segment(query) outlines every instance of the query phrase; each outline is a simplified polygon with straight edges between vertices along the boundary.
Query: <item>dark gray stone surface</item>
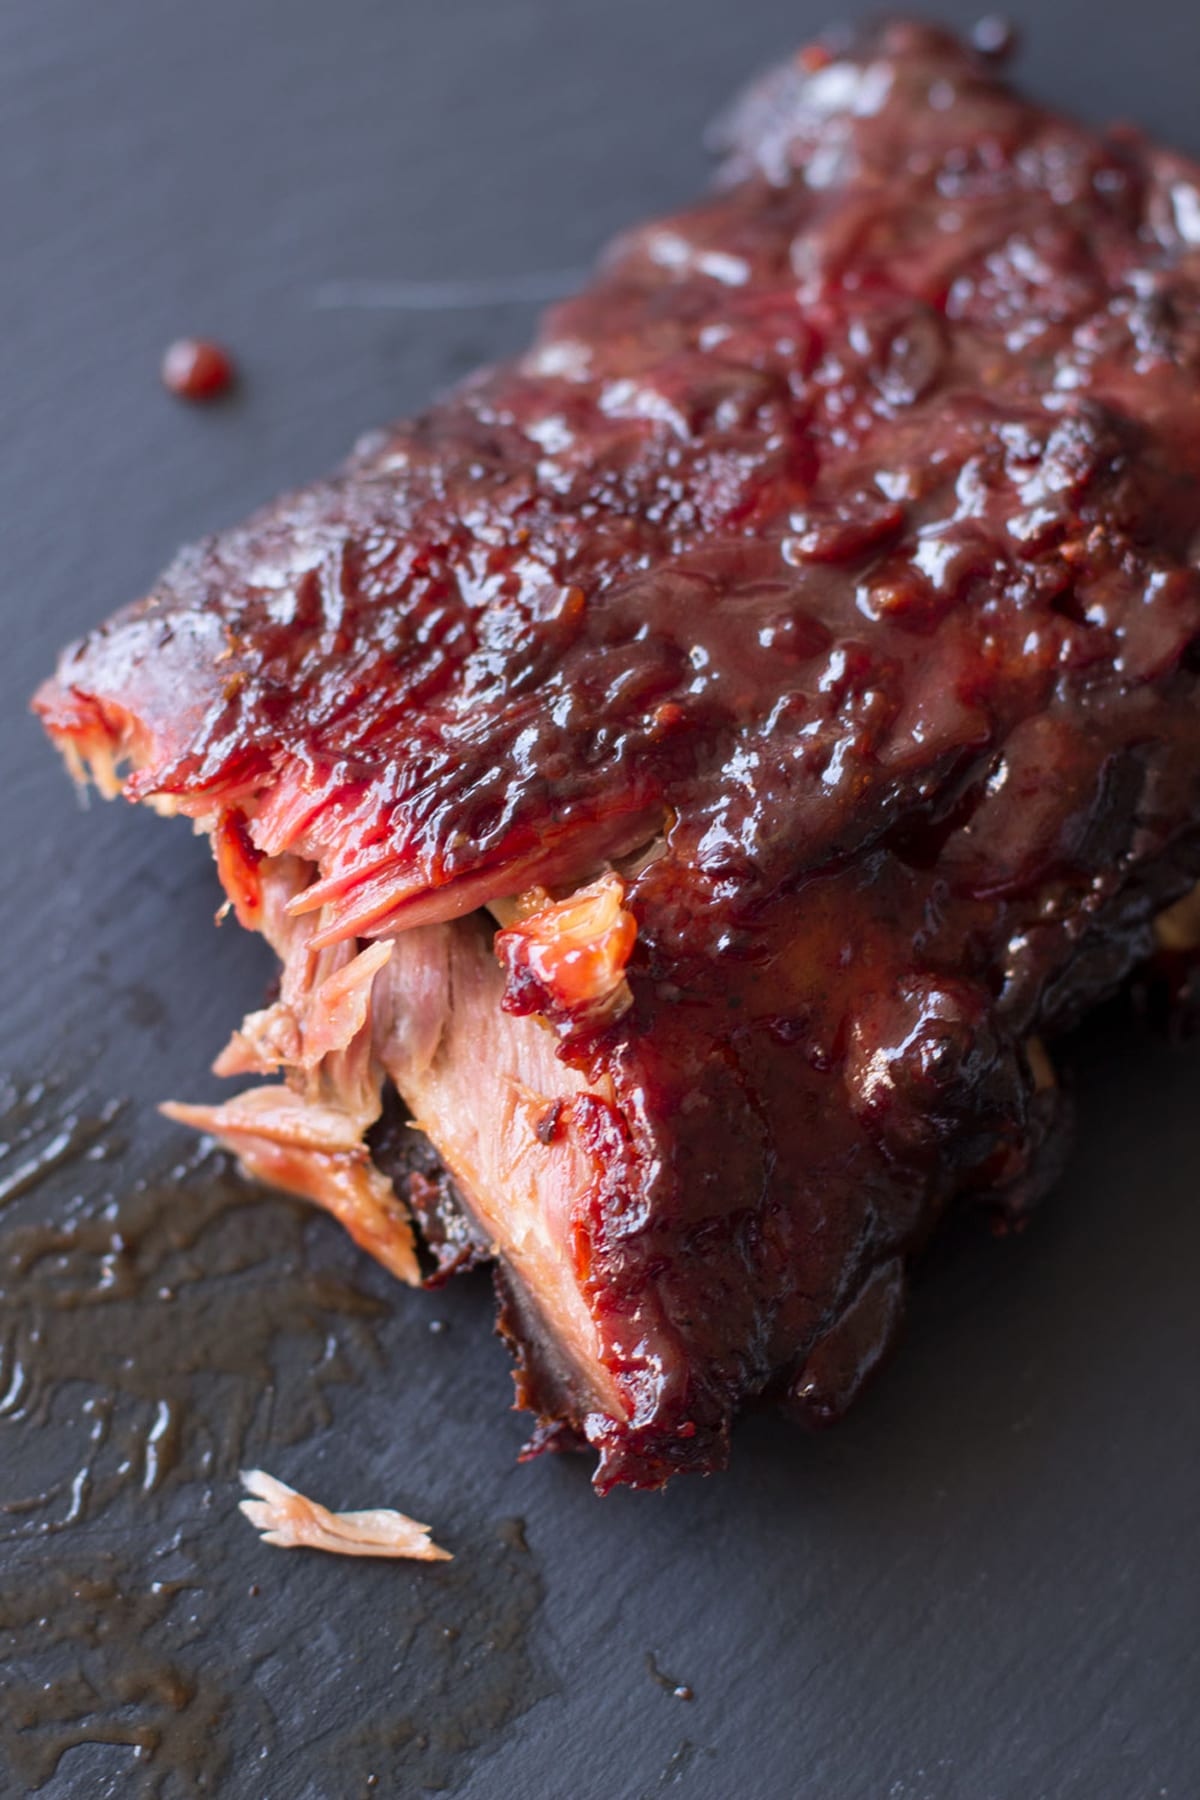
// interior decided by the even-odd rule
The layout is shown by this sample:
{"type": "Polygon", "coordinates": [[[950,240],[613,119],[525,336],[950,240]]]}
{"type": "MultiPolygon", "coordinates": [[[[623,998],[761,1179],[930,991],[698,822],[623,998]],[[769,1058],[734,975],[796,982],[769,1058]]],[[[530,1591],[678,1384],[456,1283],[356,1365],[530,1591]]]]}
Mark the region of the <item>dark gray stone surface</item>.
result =
{"type": "MultiPolygon", "coordinates": [[[[329,1418],[287,1435],[267,1424],[145,1492],[116,1459],[75,1527],[47,1534],[63,1504],[0,1518],[0,1768],[13,1795],[32,1780],[14,1690],[86,1665],[103,1688],[130,1641],[54,1643],[55,1624],[117,1603],[76,1597],[46,1625],[3,1626],[39,1570],[120,1567],[122,1592],[171,1574],[196,1583],[151,1631],[159,1660],[221,1690],[192,1791],[268,1800],[446,1789],[474,1800],[632,1800],[676,1791],[696,1800],[1187,1800],[1199,1792],[1200,1154],[1195,1096],[1200,1060],[1109,1022],[1077,1045],[1080,1145],[1062,1188],[1024,1239],[999,1243],[969,1232],[937,1256],[918,1288],[904,1353],[850,1423],[818,1440],[764,1417],[742,1425],[730,1474],[654,1496],[592,1497],[581,1461],[514,1466],[521,1435],[482,1285],[416,1297],[362,1267],[331,1227],[278,1205],[234,1220],[247,1308],[319,1278],[365,1296],[288,1326],[273,1374],[233,1374],[300,1418],[309,1365],[340,1355],[348,1380],[327,1390],[329,1418]],[[236,1516],[232,1466],[244,1451],[335,1504],[406,1504],[461,1553],[448,1572],[327,1563],[263,1550],[236,1516]],[[275,1220],[290,1261],[277,1267],[244,1238],[275,1220]],[[649,1653],[696,1698],[677,1700],[647,1670],[649,1653]],[[497,1524],[522,1515],[529,1553],[497,1524]]],[[[69,1164],[0,1213],[0,1326],[56,1328],[53,1296],[33,1282],[23,1311],[18,1232],[117,1198],[179,1145],[152,1102],[216,1091],[205,1066],[269,974],[261,947],[210,927],[216,887],[202,846],[121,806],[80,811],[23,705],[61,643],[143,588],[177,545],[332,463],[363,428],[414,407],[470,365],[519,345],[535,310],[528,301],[431,310],[329,303],[345,282],[493,282],[578,269],[619,225],[686,199],[704,179],[701,126],[743,77],[826,22],[822,7],[773,0],[206,0],[42,0],[0,8],[0,513],[3,631],[0,1067],[129,1100],[114,1161],[69,1164]],[[224,338],[245,370],[239,396],[208,411],[181,409],[156,381],[164,344],[191,330],[224,338]]],[[[1095,117],[1130,115],[1195,152],[1200,13],[1167,0],[1121,9],[1084,0],[1029,1],[1022,75],[1041,94],[1095,117]]],[[[78,1467],[99,1400],[142,1447],[155,1413],[151,1381],[134,1400],[99,1365],[75,1369],[44,1422],[0,1409],[0,1505],[41,1490],[78,1467]]],[[[72,1749],[42,1791],[52,1797],[190,1791],[170,1746],[139,1764],[128,1749],[72,1749]]],[[[215,1442],[228,1398],[208,1390],[192,1411],[215,1442]]],[[[222,1251],[207,1249],[198,1278],[224,1281],[222,1251]]],[[[193,1380],[163,1353],[163,1392],[193,1380]]]]}

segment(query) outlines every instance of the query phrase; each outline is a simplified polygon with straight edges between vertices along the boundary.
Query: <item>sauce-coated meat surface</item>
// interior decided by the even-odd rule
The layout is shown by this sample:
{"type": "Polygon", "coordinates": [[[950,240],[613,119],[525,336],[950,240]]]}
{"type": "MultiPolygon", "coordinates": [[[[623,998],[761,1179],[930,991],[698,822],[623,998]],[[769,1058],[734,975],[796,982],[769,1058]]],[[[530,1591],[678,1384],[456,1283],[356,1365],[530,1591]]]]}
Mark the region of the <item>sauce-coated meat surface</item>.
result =
{"type": "Polygon", "coordinates": [[[148,597],[66,652],[36,706],[68,757],[111,787],[203,822],[241,923],[265,931],[285,963],[280,1002],[248,1020],[221,1061],[228,1073],[283,1073],[282,1085],[181,1114],[220,1132],[261,1174],[312,1194],[402,1275],[415,1267],[402,1200],[446,1264],[493,1252],[540,1444],[574,1435],[599,1452],[599,1487],[720,1466],[738,1404],[765,1395],[818,1423],[843,1411],[894,1337],[910,1258],[948,1204],[970,1194],[1019,1217],[1058,1167],[1064,1115],[1044,1040],[1120,984],[1151,947],[1155,919],[1200,873],[1200,170],[1127,130],[1099,136],[1015,97],[989,59],[931,28],[894,22],[809,47],[749,91],[722,122],[717,186],[697,207],[619,238],[586,292],[552,310],[526,356],[470,380],[417,419],[366,439],[341,471],[182,554],[148,597]],[[444,1163],[387,1184],[364,1145],[394,1085],[444,1163]]]}

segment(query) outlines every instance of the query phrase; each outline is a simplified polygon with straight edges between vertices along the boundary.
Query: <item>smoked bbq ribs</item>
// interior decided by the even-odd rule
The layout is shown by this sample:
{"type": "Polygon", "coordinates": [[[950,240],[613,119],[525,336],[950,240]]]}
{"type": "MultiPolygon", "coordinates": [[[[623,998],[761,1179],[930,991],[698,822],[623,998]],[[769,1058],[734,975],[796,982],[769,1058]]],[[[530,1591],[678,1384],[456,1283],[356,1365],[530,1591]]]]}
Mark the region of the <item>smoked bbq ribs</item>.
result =
{"type": "Polygon", "coordinates": [[[842,1413],[894,1338],[910,1259],[948,1205],[971,1195],[1017,1221],[1061,1160],[1063,1107],[1043,1041],[1122,983],[1200,872],[1200,169],[1126,131],[1100,136],[1016,98],[989,63],[936,30],[896,22],[811,46],[749,91],[723,124],[717,186],[697,207],[619,238],[586,292],[551,311],[527,355],[473,378],[417,419],[365,439],[341,471],[183,553],[148,597],[66,652],[35,706],[75,772],[209,831],[230,907],[280,955],[280,996],[236,1031],[217,1069],[263,1079],[221,1105],[168,1109],[230,1145],[251,1172],[326,1206],[364,1247],[407,1281],[493,1257],[521,1403],[540,1417],[534,1447],[586,1440],[601,1490],[723,1465],[738,1403],[761,1396],[819,1423],[842,1413]]]}

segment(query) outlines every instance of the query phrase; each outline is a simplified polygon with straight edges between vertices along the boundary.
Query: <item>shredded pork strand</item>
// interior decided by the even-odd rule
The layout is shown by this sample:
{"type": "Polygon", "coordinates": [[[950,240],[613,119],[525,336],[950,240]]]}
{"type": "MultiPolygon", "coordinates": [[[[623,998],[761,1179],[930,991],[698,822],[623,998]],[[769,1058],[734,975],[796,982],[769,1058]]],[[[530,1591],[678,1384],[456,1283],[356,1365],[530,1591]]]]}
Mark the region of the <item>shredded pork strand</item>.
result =
{"type": "Polygon", "coordinates": [[[287,916],[289,897],[303,891],[313,871],[294,857],[284,857],[255,866],[256,924],[281,959],[280,997],[272,1006],[248,1016],[213,1066],[220,1076],[283,1072],[284,1081],[248,1089],[218,1105],[167,1104],[161,1109],[169,1118],[219,1138],[252,1178],[308,1199],[334,1215],[357,1243],[405,1283],[418,1286],[422,1280],[409,1215],[392,1184],[372,1162],[365,1135],[380,1113],[384,1071],[373,1049],[373,989],[394,951],[391,941],[359,949],[350,942],[317,952],[312,946],[316,920],[287,916]]]}
{"type": "Polygon", "coordinates": [[[239,1510],[262,1535],[263,1542],[285,1548],[309,1548],[349,1556],[430,1561],[451,1560],[451,1554],[431,1541],[428,1527],[391,1508],[334,1513],[262,1470],[241,1471],[241,1481],[252,1497],[239,1501],[239,1510]]]}

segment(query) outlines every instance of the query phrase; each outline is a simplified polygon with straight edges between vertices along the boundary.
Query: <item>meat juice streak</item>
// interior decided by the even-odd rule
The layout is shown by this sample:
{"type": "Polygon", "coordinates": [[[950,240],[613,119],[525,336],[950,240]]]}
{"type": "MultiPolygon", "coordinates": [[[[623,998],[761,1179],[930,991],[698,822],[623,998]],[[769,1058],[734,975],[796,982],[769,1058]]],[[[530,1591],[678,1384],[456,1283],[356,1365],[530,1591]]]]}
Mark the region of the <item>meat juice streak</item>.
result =
{"type": "Polygon", "coordinates": [[[13,1682],[6,1698],[5,1753],[11,1773],[27,1791],[37,1791],[51,1781],[68,1751],[84,1745],[111,1747],[126,1780],[130,1756],[143,1773],[145,1788],[197,1795],[213,1792],[228,1764],[228,1747],[222,1729],[228,1717],[229,1697],[210,1677],[178,1661],[180,1645],[197,1634],[192,1587],[184,1580],[149,1579],[110,1553],[99,1553],[85,1570],[42,1564],[0,1598],[0,1637],[7,1660],[37,1663],[37,1678],[13,1682]],[[47,1680],[43,1671],[53,1662],[63,1669],[57,1679],[47,1680]]]}
{"type": "Polygon", "coordinates": [[[387,1303],[356,1280],[360,1265],[310,1209],[256,1190],[206,1147],[137,1177],[116,1131],[123,1111],[45,1082],[0,1087],[0,1656],[7,1675],[0,1724],[0,1790],[76,1794],[83,1769],[89,1795],[138,1793],[187,1796],[215,1793],[260,1767],[269,1788],[280,1779],[278,1758],[297,1757],[288,1792],[326,1763],[361,1786],[376,1769],[444,1788],[458,1763],[549,1688],[529,1635],[541,1605],[541,1581],[513,1523],[454,1534],[460,1560],[432,1583],[427,1570],[398,1568],[382,1595],[377,1571],[333,1559],[304,1558],[299,1629],[280,1582],[289,1561],[243,1532],[233,1504],[238,1466],[266,1461],[332,1423],[336,1396],[380,1367],[387,1303]],[[328,1635],[357,1662],[350,1713],[328,1635]]]}
{"type": "MultiPolygon", "coordinates": [[[[311,1266],[306,1254],[307,1210],[266,1197],[241,1179],[221,1158],[189,1145],[189,1159],[101,1194],[91,1204],[74,1199],[54,1216],[12,1217],[0,1236],[0,1417],[8,1426],[57,1424],[69,1415],[80,1422],[71,1475],[2,1503],[1,1517],[26,1517],[40,1536],[102,1513],[124,1490],[152,1493],[176,1470],[185,1478],[229,1479],[254,1444],[291,1442],[330,1420],[327,1389],[374,1359],[371,1325],[384,1305],[343,1278],[311,1266]],[[310,1353],[300,1378],[294,1376],[281,1351],[295,1337],[310,1353]]],[[[52,1120],[17,1171],[64,1166],[50,1150],[68,1130],[52,1120]]]]}
{"type": "Polygon", "coordinates": [[[391,1706],[352,1724],[339,1743],[337,1763],[349,1793],[377,1791],[386,1796],[413,1791],[443,1791],[454,1788],[461,1763],[533,1704],[556,1690],[558,1682],[530,1639],[543,1601],[543,1583],[525,1542],[522,1520],[503,1518],[481,1532],[428,1588],[429,1609],[411,1622],[403,1644],[404,1672],[391,1706]],[[409,1686],[409,1671],[416,1673],[416,1684],[409,1686]]]}

